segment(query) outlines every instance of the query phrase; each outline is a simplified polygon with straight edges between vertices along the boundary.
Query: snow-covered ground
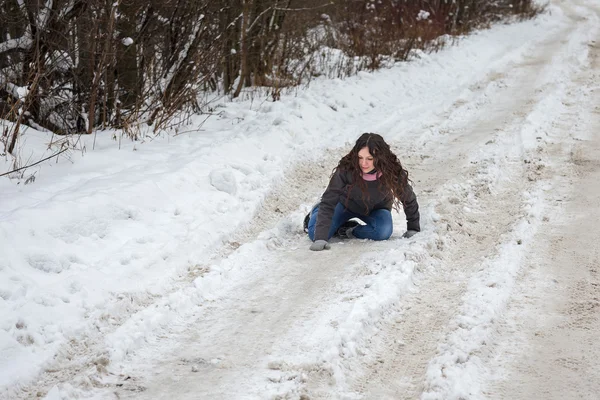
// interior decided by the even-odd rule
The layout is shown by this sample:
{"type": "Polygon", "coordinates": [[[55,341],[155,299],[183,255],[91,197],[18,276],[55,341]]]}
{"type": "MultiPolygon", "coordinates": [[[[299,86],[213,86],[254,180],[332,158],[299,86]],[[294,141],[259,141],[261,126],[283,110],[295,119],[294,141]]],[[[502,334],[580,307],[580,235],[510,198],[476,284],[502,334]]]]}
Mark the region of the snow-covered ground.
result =
{"type": "MultiPolygon", "coordinates": [[[[409,63],[343,80],[319,80],[277,102],[245,100],[217,105],[213,118],[197,117],[186,133],[166,138],[146,138],[143,142],[115,141],[109,131],[83,141],[86,151],[29,169],[21,183],[0,179],[0,398],[43,398],[312,399],[367,399],[594,398],[600,391],[600,332],[598,228],[600,151],[600,5],[596,0],[556,1],[545,15],[531,21],[495,27],[461,40],[458,45],[409,63]],[[378,132],[387,139],[411,174],[421,208],[422,232],[410,239],[400,239],[405,225],[401,214],[395,216],[395,234],[387,242],[337,241],[327,252],[311,252],[301,225],[303,216],[323,190],[334,165],[362,132],[378,132]],[[35,171],[35,182],[25,185],[24,180],[35,171]]],[[[19,148],[24,160],[41,159],[51,138],[47,134],[28,129],[19,148]]],[[[0,173],[13,166],[2,157],[0,173]]]]}

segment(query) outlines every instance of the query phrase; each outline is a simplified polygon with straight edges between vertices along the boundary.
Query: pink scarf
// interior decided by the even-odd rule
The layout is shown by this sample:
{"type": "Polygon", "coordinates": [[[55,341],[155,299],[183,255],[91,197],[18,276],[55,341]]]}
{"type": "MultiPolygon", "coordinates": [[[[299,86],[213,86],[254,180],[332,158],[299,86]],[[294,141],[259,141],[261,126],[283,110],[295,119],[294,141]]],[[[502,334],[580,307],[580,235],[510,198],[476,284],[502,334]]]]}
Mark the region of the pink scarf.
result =
{"type": "Polygon", "coordinates": [[[369,181],[374,181],[378,179],[378,178],[382,176],[382,173],[380,172],[376,172],[378,173],[368,174],[362,173],[362,176],[364,180],[369,181]]]}

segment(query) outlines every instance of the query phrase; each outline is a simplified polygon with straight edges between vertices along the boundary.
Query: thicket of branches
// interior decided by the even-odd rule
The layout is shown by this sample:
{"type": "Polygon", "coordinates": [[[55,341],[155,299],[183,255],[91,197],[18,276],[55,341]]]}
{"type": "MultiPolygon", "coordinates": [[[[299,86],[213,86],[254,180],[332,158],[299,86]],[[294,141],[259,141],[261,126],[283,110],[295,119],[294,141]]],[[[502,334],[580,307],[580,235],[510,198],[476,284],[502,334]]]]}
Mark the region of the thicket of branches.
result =
{"type": "Polygon", "coordinates": [[[272,98],[277,100],[281,88],[301,84],[320,74],[344,76],[363,68],[377,69],[384,60],[406,60],[414,49],[430,49],[442,43],[437,39],[445,35],[463,34],[476,27],[511,16],[527,18],[539,12],[530,0],[158,0],[4,0],[0,5],[0,117],[14,122],[0,134],[6,150],[12,155],[22,123],[59,134],[88,133],[100,128],[125,128],[143,122],[160,129],[168,126],[177,113],[183,111],[201,112],[201,93],[218,91],[236,98],[244,88],[255,86],[269,87],[272,98]]]}

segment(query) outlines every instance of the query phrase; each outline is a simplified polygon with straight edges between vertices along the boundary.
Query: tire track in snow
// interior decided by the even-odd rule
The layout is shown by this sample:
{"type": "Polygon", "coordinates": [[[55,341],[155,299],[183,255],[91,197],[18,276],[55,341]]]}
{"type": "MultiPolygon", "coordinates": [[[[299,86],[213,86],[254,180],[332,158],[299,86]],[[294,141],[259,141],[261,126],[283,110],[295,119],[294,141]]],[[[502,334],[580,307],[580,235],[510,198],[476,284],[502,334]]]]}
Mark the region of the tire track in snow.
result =
{"type": "MultiPolygon", "coordinates": [[[[469,254],[470,259],[462,260],[458,257],[453,259],[454,263],[458,260],[462,264],[472,264],[476,267],[476,262],[489,253],[489,248],[500,241],[501,234],[505,233],[518,218],[523,216],[523,212],[518,212],[521,204],[513,202],[515,198],[519,198],[522,187],[511,186],[512,182],[503,182],[509,187],[505,191],[503,187],[491,188],[495,192],[503,193],[503,198],[491,197],[490,185],[490,175],[486,172],[487,166],[475,167],[471,165],[471,169],[480,172],[472,172],[468,174],[461,173],[461,176],[481,175],[480,179],[471,184],[459,184],[458,195],[448,202],[454,205],[453,210],[446,213],[448,223],[454,224],[458,230],[464,232],[470,230],[469,223],[478,223],[471,220],[461,226],[456,225],[453,215],[461,215],[461,207],[465,203],[460,199],[461,195],[468,197],[469,193],[474,192],[478,198],[473,205],[479,209],[490,209],[495,211],[488,214],[490,225],[499,225],[495,236],[474,236],[465,247],[470,246],[479,250],[473,254],[469,254]],[[505,204],[512,205],[515,209],[496,208],[496,204],[505,204]],[[514,220],[506,220],[506,215],[512,216],[514,220]],[[482,205],[482,199],[488,202],[487,206],[482,205]]],[[[450,179],[469,160],[466,156],[472,149],[483,146],[489,138],[489,131],[499,131],[498,127],[504,125],[515,128],[528,116],[527,110],[533,109],[538,103],[532,99],[539,87],[528,83],[533,82],[529,75],[525,74],[522,81],[510,86],[513,91],[505,95],[504,102],[496,103],[491,107],[506,107],[509,111],[514,111],[514,115],[500,114],[502,122],[492,120],[482,121],[475,129],[477,135],[462,135],[455,139],[451,149],[462,150],[449,155],[443,160],[436,160],[439,168],[433,168],[436,172],[435,178],[428,181],[428,190],[443,197],[448,187],[434,192],[435,184],[434,180],[443,181],[450,179]],[[515,92],[522,92],[524,87],[531,96],[515,96],[515,92]],[[442,165],[447,174],[439,173],[442,165]],[[521,99],[525,103],[515,102],[515,98],[521,99]]],[[[277,367],[285,372],[281,378],[283,387],[289,383],[285,380],[298,380],[302,390],[295,386],[282,397],[306,396],[310,398],[337,398],[345,389],[344,384],[339,382],[344,377],[335,377],[331,369],[318,368],[315,364],[287,363],[282,361],[277,367]]],[[[522,167],[522,153],[517,146],[516,154],[508,154],[516,164],[516,169],[519,180],[527,182],[527,177],[535,173],[530,170],[536,165],[522,167]]],[[[507,154],[501,153],[496,155],[497,161],[492,157],[483,160],[483,164],[501,164],[507,154]]],[[[527,60],[528,65],[534,66],[547,64],[549,60],[542,58],[549,53],[542,53],[539,60],[527,60]]],[[[455,303],[460,300],[458,295],[463,291],[468,279],[464,278],[461,286],[456,291],[457,295],[451,296],[455,303]]],[[[502,80],[503,76],[494,73],[491,77],[492,86],[498,89],[497,80],[502,80]]],[[[368,367],[374,370],[378,369],[385,357],[377,357],[376,361],[368,367]]],[[[411,310],[411,315],[415,316],[416,320],[420,320],[422,315],[415,310],[411,310]]],[[[452,312],[439,318],[439,322],[446,323],[452,312]]],[[[432,254],[445,252],[442,241],[439,249],[431,251],[432,254]]],[[[421,368],[424,368],[429,357],[422,359],[421,368]]],[[[447,284],[449,276],[445,275],[440,280],[447,284]]],[[[432,355],[438,342],[433,339],[432,355]]],[[[407,363],[411,369],[416,367],[413,358],[412,363],[407,363]]],[[[456,269],[447,274],[452,275],[461,272],[456,269]]],[[[356,372],[355,365],[345,367],[356,372]]],[[[478,99],[483,104],[487,103],[485,99],[478,99]]],[[[439,149],[435,149],[432,153],[439,154],[439,149]]],[[[425,204],[432,195],[427,195],[425,204]]],[[[343,394],[352,397],[351,392],[343,394]]],[[[418,376],[422,380],[422,370],[418,376]]],[[[463,246],[457,252],[464,251],[463,246]]],[[[438,295],[440,291],[431,291],[438,295]]],[[[398,392],[391,398],[397,398],[398,392]]],[[[483,220],[480,225],[487,225],[483,220]]],[[[389,313],[384,309],[383,314],[389,313]]],[[[427,323],[433,322],[428,318],[427,323]]],[[[407,349],[411,347],[405,343],[407,349]]],[[[345,349],[340,348],[340,353],[345,349]]],[[[433,298],[439,299],[439,295],[433,298]]],[[[424,334],[420,331],[418,335],[424,334]]]]}
{"type": "MultiPolygon", "coordinates": [[[[423,390],[423,376],[428,361],[435,353],[438,343],[448,328],[447,323],[456,313],[470,275],[477,272],[484,257],[493,258],[497,246],[503,242],[502,236],[510,231],[513,225],[524,216],[523,211],[515,212],[522,205],[521,191],[530,186],[540,172],[531,164],[525,169],[515,166],[511,181],[506,188],[490,186],[495,196],[484,193],[478,204],[480,209],[487,210],[484,218],[479,220],[479,226],[497,227],[498,221],[503,221],[504,226],[485,233],[479,228],[480,237],[466,236],[457,243],[451,243],[457,236],[450,233],[448,250],[453,250],[450,255],[446,254],[445,264],[454,264],[454,268],[444,269],[431,276],[423,277],[419,284],[419,292],[408,294],[395,314],[391,313],[381,333],[373,338],[373,349],[377,349],[363,370],[369,371],[354,387],[355,392],[367,398],[418,398],[423,390]],[[516,210],[505,209],[506,205],[512,204],[520,197],[516,210]]],[[[495,102],[496,109],[492,106],[492,120],[471,124],[475,138],[494,126],[505,138],[507,124],[513,135],[519,136],[520,132],[517,128],[539,104],[545,98],[536,95],[542,86],[534,86],[535,67],[547,64],[552,56],[560,53],[562,49],[550,41],[545,44],[553,49],[542,48],[538,54],[523,63],[522,67],[528,70],[519,81],[511,83],[507,93],[499,93],[500,101],[495,102]],[[497,112],[512,101],[513,106],[502,112],[497,112]],[[498,119],[504,119],[504,123],[499,123],[498,119]],[[504,125],[505,129],[497,129],[504,125]]],[[[460,207],[453,207],[451,201],[440,206],[442,218],[452,221],[460,214],[460,207]]],[[[494,163],[503,164],[502,154],[498,154],[494,163]]],[[[484,107],[480,113],[487,117],[490,107],[484,107]]],[[[482,143],[474,139],[470,147],[475,148],[482,143]]],[[[484,167],[479,173],[485,183],[486,175],[484,167]]],[[[450,149],[462,148],[455,143],[450,149]]],[[[466,174],[461,172],[462,176],[472,176],[473,172],[466,174]]],[[[474,225],[466,230],[477,229],[474,225]]],[[[505,165],[505,172],[511,165],[505,165]]],[[[458,140],[466,139],[460,135],[458,140]]]]}
{"type": "MultiPolygon", "coordinates": [[[[552,216],[546,222],[546,229],[538,235],[533,251],[526,261],[526,267],[515,284],[515,295],[497,324],[494,346],[485,359],[490,369],[498,371],[487,383],[484,388],[489,399],[542,397],[546,399],[595,399],[600,391],[600,348],[597,341],[597,333],[600,329],[600,305],[598,299],[600,251],[597,244],[600,195],[597,184],[600,178],[600,165],[597,160],[600,151],[600,51],[596,34],[589,43],[589,65],[568,90],[567,110],[555,126],[551,136],[561,138],[549,147],[556,161],[553,169],[554,179],[550,208],[552,216]]],[[[600,17],[600,8],[595,6],[595,14],[600,17]]]]}
{"type": "Polygon", "coordinates": [[[494,373],[485,362],[493,351],[498,328],[498,315],[504,311],[511,297],[518,274],[523,270],[527,255],[535,245],[534,238],[546,219],[549,193],[553,193],[554,175],[558,172],[551,167],[561,163],[561,158],[552,152],[552,143],[566,140],[572,126],[560,127],[561,123],[573,115],[569,107],[573,102],[572,92],[578,92],[578,76],[587,69],[587,50],[590,38],[595,38],[594,32],[598,32],[598,19],[591,8],[581,3],[565,5],[566,16],[579,23],[571,34],[562,38],[563,49],[555,58],[556,68],[549,75],[551,85],[545,96],[535,108],[520,131],[523,142],[530,150],[531,157],[541,161],[535,171],[537,176],[527,176],[528,180],[534,182],[531,199],[528,199],[528,218],[516,226],[513,234],[509,236],[512,242],[503,243],[498,258],[485,263],[485,269],[475,275],[469,284],[473,288],[464,299],[460,315],[453,320],[453,324],[458,326],[448,334],[439,348],[437,356],[430,362],[427,373],[426,384],[427,391],[421,398],[432,399],[487,398],[490,394],[483,390],[482,384],[494,373]],[[538,147],[533,145],[533,137],[540,133],[538,147]],[[514,240],[524,238],[522,246],[514,240]]]}
{"type": "Polygon", "coordinates": [[[484,359],[496,373],[484,390],[490,399],[519,398],[530,398],[537,395],[547,399],[595,399],[599,391],[600,351],[597,344],[597,333],[600,329],[600,310],[598,296],[600,255],[596,241],[599,234],[597,227],[598,192],[595,186],[599,179],[598,164],[594,160],[600,150],[597,137],[592,144],[587,139],[585,145],[573,143],[572,153],[562,148],[563,165],[554,171],[566,178],[560,180],[552,197],[552,217],[545,230],[538,235],[539,243],[526,261],[526,267],[516,283],[515,295],[497,325],[497,330],[493,341],[496,345],[484,359]]]}

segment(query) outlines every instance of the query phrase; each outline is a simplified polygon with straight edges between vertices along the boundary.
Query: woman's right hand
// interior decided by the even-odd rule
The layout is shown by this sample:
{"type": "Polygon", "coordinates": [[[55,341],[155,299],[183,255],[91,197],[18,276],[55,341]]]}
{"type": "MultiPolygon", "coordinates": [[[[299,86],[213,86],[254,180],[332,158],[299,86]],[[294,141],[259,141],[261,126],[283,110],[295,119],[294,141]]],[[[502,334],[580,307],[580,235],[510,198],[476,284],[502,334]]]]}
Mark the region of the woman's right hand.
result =
{"type": "Polygon", "coordinates": [[[315,242],[311,244],[310,249],[310,250],[315,251],[329,250],[330,249],[330,245],[327,241],[323,240],[316,240],[315,242]]]}

